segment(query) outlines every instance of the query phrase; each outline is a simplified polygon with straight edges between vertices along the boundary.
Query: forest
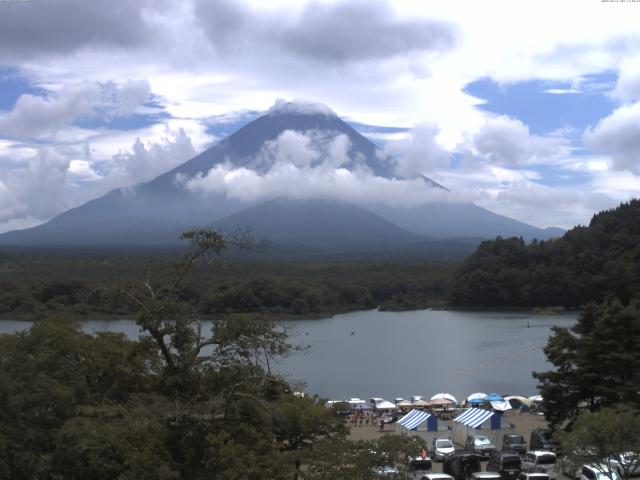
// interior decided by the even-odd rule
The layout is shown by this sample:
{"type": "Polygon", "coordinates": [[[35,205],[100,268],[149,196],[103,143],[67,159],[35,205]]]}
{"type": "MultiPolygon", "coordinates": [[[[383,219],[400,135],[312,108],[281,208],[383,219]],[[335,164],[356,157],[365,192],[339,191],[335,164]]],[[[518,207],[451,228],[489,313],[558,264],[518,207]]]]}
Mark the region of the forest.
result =
{"type": "Polygon", "coordinates": [[[614,209],[595,214],[588,226],[578,226],[567,232],[562,238],[528,244],[518,238],[498,239],[485,242],[453,272],[447,291],[447,300],[452,307],[473,308],[526,308],[556,306],[575,309],[590,302],[601,302],[611,292],[626,303],[640,286],[640,200],[633,200],[614,209]]]}
{"type": "MultiPolygon", "coordinates": [[[[380,307],[389,311],[444,306],[446,284],[454,264],[429,262],[244,262],[215,258],[206,264],[196,266],[177,294],[182,302],[204,319],[232,313],[268,314],[273,317],[285,319],[300,316],[323,316],[341,312],[380,307]]],[[[135,313],[135,308],[120,293],[128,282],[144,280],[148,275],[162,280],[171,270],[172,257],[165,255],[126,255],[118,254],[80,255],[11,253],[0,256],[0,270],[4,273],[0,285],[0,319],[35,319],[62,312],[73,318],[127,317],[135,313]]]]}

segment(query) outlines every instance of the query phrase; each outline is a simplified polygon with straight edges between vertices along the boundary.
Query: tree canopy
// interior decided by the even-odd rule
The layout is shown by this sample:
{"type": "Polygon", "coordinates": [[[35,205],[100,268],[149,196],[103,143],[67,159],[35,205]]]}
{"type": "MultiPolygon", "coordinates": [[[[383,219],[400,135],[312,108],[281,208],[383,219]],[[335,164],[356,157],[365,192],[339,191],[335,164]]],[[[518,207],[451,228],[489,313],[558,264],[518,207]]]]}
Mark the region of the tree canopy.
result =
{"type": "Polygon", "coordinates": [[[144,478],[176,479],[225,478],[290,478],[300,466],[300,452],[322,438],[342,438],[346,432],[343,419],[316,398],[296,397],[287,383],[269,370],[270,361],[294,348],[287,343],[286,332],[265,321],[229,317],[214,321],[210,331],[205,332],[192,311],[179,302],[178,288],[195,263],[208,261],[207,254],[220,254],[229,241],[208,230],[185,233],[184,238],[191,240],[193,248],[175,267],[171,282],[165,283],[149,278],[139,285],[126,285],[119,289],[121,297],[137,305],[141,339],[135,342],[115,333],[84,334],[76,325],[59,317],[38,322],[28,331],[0,337],[0,478],[22,479],[45,478],[139,479],[144,478]]]}
{"type": "Polygon", "coordinates": [[[483,242],[473,255],[467,258],[453,274],[448,291],[449,302],[454,306],[490,308],[501,307],[529,308],[533,307],[556,306],[575,308],[590,302],[602,302],[608,293],[614,293],[625,304],[640,291],[640,200],[633,200],[612,210],[604,211],[595,215],[587,227],[579,226],[567,232],[562,238],[541,242],[535,241],[528,245],[520,238],[512,238],[483,242]]]}
{"type": "Polygon", "coordinates": [[[640,352],[637,347],[640,343],[640,304],[635,300],[626,305],[616,297],[610,296],[601,304],[588,304],[581,313],[576,324],[572,328],[553,327],[553,333],[544,350],[548,359],[555,369],[551,371],[533,373],[540,383],[539,389],[544,401],[544,410],[548,420],[555,426],[575,419],[582,407],[594,411],[601,407],[612,407],[624,404],[640,409],[640,352]]]}

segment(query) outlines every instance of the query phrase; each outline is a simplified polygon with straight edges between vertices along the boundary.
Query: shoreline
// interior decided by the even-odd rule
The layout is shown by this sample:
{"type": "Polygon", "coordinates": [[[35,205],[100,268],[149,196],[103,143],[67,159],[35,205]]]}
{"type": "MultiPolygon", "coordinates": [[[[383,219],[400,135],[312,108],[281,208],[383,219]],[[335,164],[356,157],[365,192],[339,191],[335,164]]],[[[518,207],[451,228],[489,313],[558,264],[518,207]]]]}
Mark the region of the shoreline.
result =
{"type": "MultiPolygon", "coordinates": [[[[538,315],[551,317],[556,316],[574,314],[580,312],[581,308],[547,307],[519,308],[512,307],[506,308],[465,308],[441,306],[437,307],[394,309],[384,309],[379,306],[372,309],[349,309],[327,312],[317,312],[306,314],[275,314],[254,312],[250,313],[232,313],[198,317],[199,321],[211,321],[235,315],[248,317],[258,320],[281,322],[330,319],[340,315],[362,312],[401,313],[405,312],[436,311],[499,313],[517,313],[538,315]]],[[[36,322],[44,318],[48,318],[60,315],[70,320],[79,322],[100,320],[107,321],[135,321],[136,312],[132,312],[129,318],[109,314],[99,313],[88,315],[80,315],[75,312],[51,312],[37,318],[33,316],[9,316],[9,314],[0,314],[0,322],[8,321],[21,322],[36,322]]]]}

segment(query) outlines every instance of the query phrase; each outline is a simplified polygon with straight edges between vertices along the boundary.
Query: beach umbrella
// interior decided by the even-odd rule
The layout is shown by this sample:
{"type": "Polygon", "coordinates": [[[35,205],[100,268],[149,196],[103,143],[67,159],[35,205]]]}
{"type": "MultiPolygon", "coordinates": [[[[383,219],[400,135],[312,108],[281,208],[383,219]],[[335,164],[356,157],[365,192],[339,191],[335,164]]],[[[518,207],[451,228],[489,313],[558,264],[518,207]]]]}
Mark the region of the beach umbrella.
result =
{"type": "Polygon", "coordinates": [[[458,402],[456,398],[452,395],[447,393],[439,393],[431,397],[431,401],[438,400],[447,399],[445,400],[450,400],[451,403],[457,404],[458,402]]]}
{"type": "Polygon", "coordinates": [[[490,402],[502,402],[504,401],[504,397],[503,396],[496,393],[490,393],[492,394],[488,394],[485,398],[485,401],[490,402]]]}
{"type": "Polygon", "coordinates": [[[508,402],[509,402],[512,408],[520,408],[520,406],[524,404],[524,405],[529,406],[531,402],[528,398],[521,396],[508,396],[503,399],[508,402]]]}
{"type": "Polygon", "coordinates": [[[467,402],[471,404],[477,404],[485,402],[485,399],[487,395],[485,393],[477,392],[472,394],[467,397],[467,402]]]}
{"type": "Polygon", "coordinates": [[[440,398],[430,401],[430,403],[432,406],[443,405],[453,405],[455,402],[447,398],[440,398]]]}
{"type": "Polygon", "coordinates": [[[400,408],[407,408],[412,406],[413,405],[411,401],[404,399],[406,400],[402,400],[395,405],[400,408]]]}
{"type": "Polygon", "coordinates": [[[396,404],[390,402],[385,400],[382,401],[375,404],[376,409],[385,410],[390,409],[394,409],[396,408],[396,404]]]}
{"type": "Polygon", "coordinates": [[[413,405],[411,406],[418,407],[424,407],[431,406],[433,402],[430,402],[423,399],[419,399],[421,400],[417,400],[411,404],[413,405]]]}

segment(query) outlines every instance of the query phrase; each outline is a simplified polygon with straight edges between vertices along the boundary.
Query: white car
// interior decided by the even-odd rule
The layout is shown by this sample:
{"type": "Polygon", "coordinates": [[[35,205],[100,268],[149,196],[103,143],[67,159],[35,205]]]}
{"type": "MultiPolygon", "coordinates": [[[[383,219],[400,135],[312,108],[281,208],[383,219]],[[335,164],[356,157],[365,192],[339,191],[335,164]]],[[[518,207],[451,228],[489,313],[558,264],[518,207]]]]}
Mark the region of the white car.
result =
{"type": "Polygon", "coordinates": [[[518,477],[517,480],[550,480],[549,475],[545,473],[539,472],[521,472],[518,477]]]}
{"type": "Polygon", "coordinates": [[[471,473],[471,475],[470,479],[473,480],[501,480],[502,476],[497,472],[493,472],[482,471],[478,472],[475,472],[471,473]]]}
{"type": "Polygon", "coordinates": [[[433,461],[443,461],[447,455],[454,452],[455,448],[453,442],[448,438],[435,438],[432,443],[431,452],[431,457],[433,461]]]}
{"type": "Polygon", "coordinates": [[[580,480],[620,480],[620,477],[615,466],[614,465],[610,471],[608,466],[604,464],[592,464],[590,465],[584,465],[581,471],[580,480]]]}
{"type": "Polygon", "coordinates": [[[539,450],[526,453],[522,462],[522,466],[521,468],[523,472],[539,472],[548,474],[551,480],[555,480],[558,476],[557,458],[556,454],[550,451],[542,451],[539,450]]]}
{"type": "Polygon", "coordinates": [[[454,480],[454,477],[450,475],[443,473],[430,473],[424,475],[419,479],[422,480],[454,480]]]}

